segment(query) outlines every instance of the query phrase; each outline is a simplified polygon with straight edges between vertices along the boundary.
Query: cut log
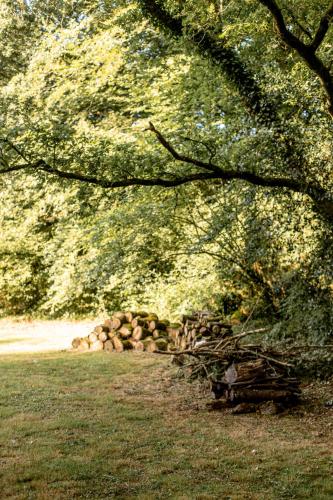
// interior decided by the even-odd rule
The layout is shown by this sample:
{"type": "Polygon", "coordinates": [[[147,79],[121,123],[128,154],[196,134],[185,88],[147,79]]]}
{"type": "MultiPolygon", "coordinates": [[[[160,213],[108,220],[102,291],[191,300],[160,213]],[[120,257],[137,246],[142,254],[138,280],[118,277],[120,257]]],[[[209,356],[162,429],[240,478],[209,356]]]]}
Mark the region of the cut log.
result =
{"type": "Polygon", "coordinates": [[[104,322],[104,327],[108,330],[106,331],[111,331],[112,327],[112,319],[106,319],[104,322]]]}
{"type": "Polygon", "coordinates": [[[95,327],[93,331],[95,333],[98,335],[103,332],[103,326],[101,325],[99,325],[95,327]]]}
{"type": "Polygon", "coordinates": [[[137,351],[144,351],[144,346],[143,342],[139,341],[135,341],[134,339],[129,339],[129,342],[131,342],[134,350],[137,351]]]}
{"type": "Polygon", "coordinates": [[[148,330],[141,326],[137,326],[133,331],[132,334],[132,338],[135,340],[141,340],[146,338],[146,337],[151,335],[151,331],[150,333],[148,330]]]}
{"type": "Polygon", "coordinates": [[[266,361],[260,358],[255,360],[236,364],[232,364],[226,371],[224,377],[228,384],[232,384],[238,382],[242,382],[260,378],[265,378],[265,372],[267,365],[266,361]]]}
{"type": "Polygon", "coordinates": [[[98,335],[98,339],[103,342],[107,341],[108,337],[108,334],[105,332],[103,332],[98,335]]]}
{"type": "Polygon", "coordinates": [[[96,340],[96,341],[90,344],[90,350],[95,351],[99,351],[103,350],[103,346],[104,346],[103,342],[99,340],[96,340]]]}
{"type": "Polygon", "coordinates": [[[168,343],[169,342],[165,339],[159,338],[154,341],[154,342],[158,350],[163,351],[167,351],[168,343]]]}
{"type": "Polygon", "coordinates": [[[146,337],[143,341],[142,339],[142,342],[144,346],[145,350],[147,350],[148,346],[151,342],[154,342],[153,338],[150,336],[146,337]]]}
{"type": "Polygon", "coordinates": [[[118,318],[112,318],[111,329],[114,330],[118,330],[122,325],[122,321],[118,318]]]}
{"type": "Polygon", "coordinates": [[[114,349],[114,348],[113,344],[111,340],[107,340],[104,344],[104,350],[108,352],[112,352],[114,349]]]}
{"type": "Polygon", "coordinates": [[[182,349],[182,351],[186,349],[187,345],[187,339],[184,337],[183,336],[180,340],[179,347],[181,351],[182,349]]]}
{"type": "Polygon", "coordinates": [[[154,339],[161,338],[167,338],[168,336],[167,332],[162,330],[157,330],[157,329],[152,332],[153,336],[154,339]]]}
{"type": "Polygon", "coordinates": [[[96,333],[93,332],[89,334],[88,339],[89,339],[89,343],[91,343],[91,344],[97,341],[98,339],[98,337],[96,333]]]}
{"type": "Polygon", "coordinates": [[[148,313],[144,311],[138,311],[137,314],[138,317],[144,318],[148,316],[148,313]]]}
{"type": "Polygon", "coordinates": [[[79,346],[81,342],[81,338],[79,337],[77,337],[73,339],[72,343],[72,347],[75,349],[77,349],[79,346]]]}
{"type": "Polygon", "coordinates": [[[79,352],[80,351],[84,351],[89,350],[89,346],[90,346],[89,342],[85,339],[81,339],[80,344],[78,347],[79,352]]]}
{"type": "Polygon", "coordinates": [[[111,332],[110,330],[108,334],[107,334],[109,339],[112,340],[113,337],[115,337],[117,332],[113,330],[111,330],[111,332]]]}
{"type": "Polygon", "coordinates": [[[233,403],[240,402],[249,402],[272,401],[283,401],[295,399],[298,397],[293,392],[285,390],[268,390],[260,389],[262,390],[249,389],[246,388],[242,389],[231,389],[229,392],[229,398],[233,403]]]}
{"type": "Polygon", "coordinates": [[[122,322],[120,323],[126,322],[126,316],[124,312],[118,311],[120,312],[116,312],[112,315],[112,319],[118,319],[122,322]]]}
{"type": "Polygon", "coordinates": [[[137,326],[143,326],[143,328],[146,324],[146,321],[140,317],[136,317],[132,320],[131,324],[134,330],[137,326]]]}
{"type": "Polygon", "coordinates": [[[211,328],[213,334],[215,335],[219,335],[221,331],[221,329],[219,325],[213,325],[211,328]]]}
{"type": "Polygon", "coordinates": [[[149,322],[149,330],[153,332],[153,331],[157,329],[158,330],[165,331],[167,327],[167,325],[166,324],[156,320],[153,320],[149,322]]]}
{"type": "Polygon", "coordinates": [[[124,323],[118,331],[121,337],[125,339],[131,336],[133,331],[133,328],[131,324],[130,323],[126,323],[125,325],[124,323]]]}
{"type": "Polygon", "coordinates": [[[126,323],[131,323],[133,320],[137,315],[137,314],[138,313],[129,311],[125,313],[126,323]]]}
{"type": "Polygon", "coordinates": [[[170,326],[166,328],[166,330],[168,334],[169,338],[173,339],[175,341],[180,335],[180,329],[178,328],[174,328],[170,326]]]}
{"type": "Polygon", "coordinates": [[[158,349],[156,342],[152,340],[152,341],[148,343],[146,347],[146,351],[151,353],[157,351],[158,349]]]}
{"type": "Polygon", "coordinates": [[[112,339],[112,341],[115,351],[119,353],[122,352],[123,352],[124,348],[122,341],[116,336],[115,335],[112,339]]]}

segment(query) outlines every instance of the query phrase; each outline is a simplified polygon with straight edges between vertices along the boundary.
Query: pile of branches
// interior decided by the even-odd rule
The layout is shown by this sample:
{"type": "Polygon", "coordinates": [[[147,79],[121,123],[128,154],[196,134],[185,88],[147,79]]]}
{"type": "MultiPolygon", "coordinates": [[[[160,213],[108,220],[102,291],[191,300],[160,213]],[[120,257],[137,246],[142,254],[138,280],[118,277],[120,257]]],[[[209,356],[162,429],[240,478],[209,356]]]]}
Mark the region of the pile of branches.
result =
{"type": "Polygon", "coordinates": [[[278,406],[283,407],[289,406],[297,402],[301,393],[299,386],[300,382],[291,375],[293,366],[285,357],[284,353],[256,344],[244,343],[244,338],[251,334],[265,332],[265,328],[233,334],[231,329],[219,337],[211,340],[206,339],[195,342],[185,350],[173,353],[173,359],[175,363],[182,367],[191,378],[201,378],[209,381],[213,395],[221,404],[214,407],[226,405],[234,408],[234,413],[240,413],[252,411],[257,411],[258,405],[268,402],[272,402],[274,406],[274,412],[278,412],[278,406]]]}
{"type": "Polygon", "coordinates": [[[160,320],[156,314],[152,313],[127,311],[114,313],[111,318],[106,319],[103,324],[97,325],[91,333],[85,337],[77,337],[72,340],[72,347],[77,350],[82,351],[90,350],[93,351],[122,352],[126,350],[146,351],[150,352],[161,351],[165,351],[175,347],[175,340],[179,338],[182,326],[178,323],[171,323],[167,320],[160,320]]]}

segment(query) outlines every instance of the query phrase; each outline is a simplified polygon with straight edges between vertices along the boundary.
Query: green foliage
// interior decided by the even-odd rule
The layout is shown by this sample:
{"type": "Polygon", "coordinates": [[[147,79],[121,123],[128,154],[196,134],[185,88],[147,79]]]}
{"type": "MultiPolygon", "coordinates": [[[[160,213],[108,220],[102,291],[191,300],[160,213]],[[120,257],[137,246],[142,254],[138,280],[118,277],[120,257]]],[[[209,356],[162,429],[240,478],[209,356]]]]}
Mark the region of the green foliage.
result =
{"type": "MultiPolygon", "coordinates": [[[[239,5],[235,1],[161,2],[169,14],[182,19],[185,39],[171,38],[142,15],[139,6],[146,2],[115,1],[3,2],[0,11],[0,50],[3,72],[0,83],[1,169],[40,159],[62,171],[111,180],[157,177],[171,179],[200,172],[198,165],[176,161],[146,129],[151,120],[181,154],[218,165],[228,171],[253,173],[264,178],[281,177],[306,185],[313,183],[332,192],[331,124],[320,81],[290,48],[277,36],[270,13],[258,1],[250,0],[239,5]],[[190,48],[198,32],[217,39],[218,46],[233,51],[252,75],[273,114],[269,124],[250,113],[246,99],[208,53],[190,48]]],[[[146,305],[169,317],[194,308],[216,308],[230,315],[238,308],[272,319],[275,324],[273,338],[302,338],[324,342],[332,336],[332,226],[322,216],[319,209],[308,196],[281,188],[266,188],[235,180],[204,181],[168,190],[136,187],[111,191],[89,184],[66,181],[36,169],[0,177],[2,195],[0,253],[2,257],[0,280],[0,314],[29,312],[57,316],[94,314],[137,305],[146,305]]],[[[314,34],[328,2],[280,2],[291,30],[305,41],[314,34]]],[[[332,29],[318,52],[325,63],[331,58],[332,29]]]]}

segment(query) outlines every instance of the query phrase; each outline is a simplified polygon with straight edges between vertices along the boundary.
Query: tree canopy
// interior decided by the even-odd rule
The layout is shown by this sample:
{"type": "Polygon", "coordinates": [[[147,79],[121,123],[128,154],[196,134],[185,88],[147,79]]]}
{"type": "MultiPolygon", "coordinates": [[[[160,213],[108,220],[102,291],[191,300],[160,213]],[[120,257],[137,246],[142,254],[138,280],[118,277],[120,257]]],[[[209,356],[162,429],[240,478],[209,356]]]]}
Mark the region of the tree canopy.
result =
{"type": "Polygon", "coordinates": [[[3,1],[0,13],[0,37],[2,68],[0,86],[1,118],[0,182],[4,201],[1,217],[4,237],[0,244],[3,257],[2,310],[20,312],[33,308],[64,315],[67,308],[83,313],[141,299],[143,289],[152,301],[175,294],[179,298],[164,305],[174,311],[202,305],[251,308],[260,299],[263,309],[274,315],[277,325],[290,320],[297,305],[306,304],[311,313],[290,330],[315,330],[323,339],[332,334],[332,231],[333,207],[332,128],[333,107],[332,28],[333,3],[326,0],[175,1],[171,0],[31,2],[3,1]],[[24,242],[17,238],[16,223],[19,219],[24,242]],[[198,274],[190,286],[192,274],[198,274]]]}

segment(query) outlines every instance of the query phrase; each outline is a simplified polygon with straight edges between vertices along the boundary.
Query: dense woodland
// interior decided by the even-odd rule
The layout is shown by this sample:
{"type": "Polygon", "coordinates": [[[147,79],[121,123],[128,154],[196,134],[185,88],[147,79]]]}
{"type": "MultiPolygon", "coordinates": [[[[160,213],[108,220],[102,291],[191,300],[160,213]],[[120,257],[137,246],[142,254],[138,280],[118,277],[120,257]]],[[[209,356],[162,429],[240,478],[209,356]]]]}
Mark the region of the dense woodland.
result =
{"type": "Polygon", "coordinates": [[[241,320],[251,315],[251,319],[270,322],[272,339],[300,339],[317,343],[333,342],[333,171],[332,148],[333,88],[333,30],[331,26],[333,7],[331,0],[115,0],[1,0],[0,5],[0,153],[1,225],[0,248],[0,314],[57,317],[91,315],[131,307],[148,307],[164,316],[174,317],[198,308],[212,309],[241,320]]]}

